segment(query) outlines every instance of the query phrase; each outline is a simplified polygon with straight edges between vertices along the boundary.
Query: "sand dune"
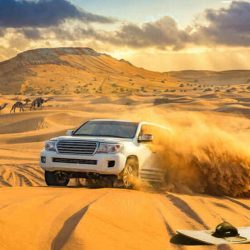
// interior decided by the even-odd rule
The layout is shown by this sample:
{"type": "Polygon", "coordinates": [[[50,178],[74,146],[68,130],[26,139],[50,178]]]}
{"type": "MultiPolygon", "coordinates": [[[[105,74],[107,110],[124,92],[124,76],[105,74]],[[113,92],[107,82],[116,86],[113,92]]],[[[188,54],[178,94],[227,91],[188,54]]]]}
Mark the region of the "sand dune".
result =
{"type": "Polygon", "coordinates": [[[249,116],[250,112],[250,108],[249,108],[243,105],[237,104],[235,105],[226,105],[217,109],[216,111],[223,112],[231,113],[242,114],[249,116]]]}
{"type": "Polygon", "coordinates": [[[160,73],[139,68],[124,60],[118,60],[108,55],[97,52],[89,48],[44,48],[42,49],[30,50],[19,54],[15,57],[9,60],[0,63],[0,93],[9,94],[27,94],[31,95],[42,94],[60,95],[77,94],[88,94],[92,95],[99,94],[117,95],[124,94],[130,95],[135,93],[144,95],[150,92],[163,94],[167,92],[173,93],[177,91],[179,85],[183,85],[180,89],[184,92],[193,90],[202,93],[206,92],[210,93],[214,91],[225,92],[231,93],[236,91],[248,93],[248,85],[250,77],[250,71],[241,71],[241,70],[217,72],[207,71],[190,71],[170,72],[160,73]]]}
{"type": "MultiPolygon", "coordinates": [[[[78,93],[93,94],[98,93],[122,93],[127,89],[137,91],[142,87],[148,87],[158,89],[164,88],[166,77],[163,73],[154,72],[139,68],[124,60],[118,60],[107,55],[100,53],[88,48],[58,48],[56,49],[39,49],[24,52],[9,60],[0,63],[0,92],[7,94],[22,93],[30,94],[39,93],[61,94],[78,93]]],[[[176,82],[171,77],[167,77],[169,82],[176,82]]]]}
{"type": "MultiPolygon", "coordinates": [[[[44,109],[31,112],[27,109],[24,113],[9,114],[10,105],[0,115],[0,194],[0,220],[1,226],[0,249],[139,249],[224,249],[210,246],[179,246],[169,242],[177,229],[202,229],[213,228],[223,220],[227,220],[237,226],[250,226],[250,203],[248,198],[231,198],[227,196],[214,197],[200,193],[209,193],[209,180],[215,180],[214,184],[230,196],[241,195],[249,186],[249,161],[242,161],[249,158],[250,123],[248,107],[241,104],[249,101],[246,93],[201,95],[193,92],[182,94],[178,93],[162,95],[151,94],[147,96],[139,95],[124,96],[100,95],[73,95],[57,96],[45,105],[44,109]],[[118,189],[99,189],[77,188],[73,181],[70,188],[47,188],[44,183],[43,174],[38,165],[39,153],[47,139],[64,134],[67,129],[75,128],[85,121],[92,118],[114,118],[134,120],[147,120],[165,124],[171,128],[175,135],[174,141],[166,151],[183,158],[183,165],[175,165],[173,161],[172,167],[182,166],[172,180],[161,193],[143,190],[137,191],[118,189]],[[209,166],[216,167],[210,170],[210,177],[205,180],[196,175],[190,175],[193,171],[186,156],[198,157],[201,152],[202,156],[198,161],[206,172],[209,166]],[[224,155],[229,155],[229,157],[217,162],[215,157],[224,155]],[[207,161],[207,152],[211,152],[209,165],[204,165],[207,161]],[[203,183],[199,189],[189,183],[203,183]],[[228,183],[234,187],[228,191],[224,186],[228,183]],[[228,168],[231,159],[234,164],[232,168],[228,168]],[[241,175],[242,168],[247,172],[241,175]],[[184,182],[187,175],[190,181],[184,182]],[[238,110],[245,110],[239,114],[238,110]],[[242,149],[238,151],[234,147],[242,149]]],[[[0,96],[0,103],[5,102],[13,103],[14,96],[0,96]]],[[[248,245],[236,245],[226,249],[249,249],[248,245]]]]}
{"type": "MultiPolygon", "coordinates": [[[[1,179],[0,177],[0,182],[2,186],[37,186],[44,185],[44,181],[43,174],[40,168],[35,164],[31,164],[9,165],[5,164],[7,165],[1,165],[0,173],[1,179]]],[[[15,160],[15,156],[11,159],[15,160]]],[[[25,160],[29,160],[31,159],[27,159],[25,160]]]]}
{"type": "Polygon", "coordinates": [[[0,249],[119,249],[198,249],[249,249],[249,245],[235,245],[229,248],[206,246],[179,246],[169,243],[176,230],[182,228],[196,229],[213,228],[224,219],[240,226],[249,226],[249,215],[250,203],[247,199],[236,200],[229,198],[223,198],[219,199],[205,196],[197,196],[179,195],[171,193],[159,194],[125,190],[105,189],[98,189],[94,190],[78,188],[38,188],[6,188],[0,190],[0,218],[1,224],[0,249]]]}

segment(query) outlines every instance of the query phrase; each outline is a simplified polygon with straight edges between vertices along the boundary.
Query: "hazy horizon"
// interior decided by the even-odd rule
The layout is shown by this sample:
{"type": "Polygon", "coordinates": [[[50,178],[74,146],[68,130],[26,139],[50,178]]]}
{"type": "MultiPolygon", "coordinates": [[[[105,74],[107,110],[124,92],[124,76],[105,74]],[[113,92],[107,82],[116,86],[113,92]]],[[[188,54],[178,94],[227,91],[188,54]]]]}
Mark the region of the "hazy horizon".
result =
{"type": "Polygon", "coordinates": [[[129,0],[125,3],[120,0],[95,0],[91,1],[79,0],[26,0],[22,1],[16,0],[0,1],[0,62],[8,59],[25,50],[43,47],[89,47],[101,52],[109,54],[118,59],[125,59],[137,66],[151,70],[163,72],[185,70],[210,70],[217,71],[241,69],[242,70],[249,70],[248,59],[250,55],[250,30],[249,26],[250,20],[250,1],[194,0],[183,1],[177,0],[173,3],[169,0],[158,0],[154,1],[142,0],[136,2],[129,0]]]}
{"type": "MultiPolygon", "coordinates": [[[[146,69],[147,70],[163,73],[173,72],[190,71],[208,71],[217,72],[234,71],[250,71],[250,67],[245,69],[237,68],[228,69],[222,70],[202,69],[196,68],[198,69],[190,68],[176,70],[162,71],[158,70],[154,70],[149,67],[149,68],[138,65],[135,63],[131,62],[131,61],[124,58],[118,58],[114,56],[113,57],[118,60],[123,59],[127,61],[137,67],[146,69]]],[[[34,48],[22,51],[11,57],[4,60],[1,60],[0,63],[14,58],[19,54],[32,50],[43,49],[53,49],[64,48],[68,48],[66,47],[61,46],[59,47],[44,47],[34,48]]],[[[112,55],[104,52],[103,52],[102,53],[113,56],[112,55]]],[[[70,48],[79,48],[81,47],[73,47],[73,46],[70,48]]],[[[94,49],[96,51],[101,53],[101,52],[94,49]]],[[[84,46],[81,48],[85,48],[84,46]]],[[[90,47],[85,47],[88,48],[90,47]]],[[[92,47],[91,49],[93,49],[92,47]]]]}

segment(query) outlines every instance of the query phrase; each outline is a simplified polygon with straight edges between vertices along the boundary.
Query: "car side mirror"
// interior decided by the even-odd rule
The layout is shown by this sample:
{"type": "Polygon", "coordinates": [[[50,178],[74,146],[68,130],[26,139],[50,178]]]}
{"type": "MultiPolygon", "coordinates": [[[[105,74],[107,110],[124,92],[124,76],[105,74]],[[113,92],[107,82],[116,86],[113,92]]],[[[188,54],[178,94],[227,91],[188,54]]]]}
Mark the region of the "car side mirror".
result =
{"type": "Polygon", "coordinates": [[[140,136],[139,135],[138,142],[152,142],[153,140],[153,135],[149,134],[145,134],[140,136]]]}
{"type": "Polygon", "coordinates": [[[74,130],[69,130],[66,132],[66,136],[72,136],[74,132],[74,130]]]}

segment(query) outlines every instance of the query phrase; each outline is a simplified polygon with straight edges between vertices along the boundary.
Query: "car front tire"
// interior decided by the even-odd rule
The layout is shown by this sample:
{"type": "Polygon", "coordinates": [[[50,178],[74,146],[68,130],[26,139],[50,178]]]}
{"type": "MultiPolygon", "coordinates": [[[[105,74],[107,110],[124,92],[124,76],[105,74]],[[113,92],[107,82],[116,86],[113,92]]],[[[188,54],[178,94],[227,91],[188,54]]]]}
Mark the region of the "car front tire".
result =
{"type": "Polygon", "coordinates": [[[69,182],[70,179],[64,174],[53,172],[45,171],[45,181],[48,187],[49,186],[67,186],[69,182]]]}

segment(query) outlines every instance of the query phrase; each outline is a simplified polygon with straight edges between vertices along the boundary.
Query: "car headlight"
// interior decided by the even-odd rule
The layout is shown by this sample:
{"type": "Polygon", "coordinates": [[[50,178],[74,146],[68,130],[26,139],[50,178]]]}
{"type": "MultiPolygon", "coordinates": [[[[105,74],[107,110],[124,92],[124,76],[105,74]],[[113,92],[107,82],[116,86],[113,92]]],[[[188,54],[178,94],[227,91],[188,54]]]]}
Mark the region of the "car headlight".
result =
{"type": "Polygon", "coordinates": [[[47,141],[45,144],[45,150],[48,151],[56,151],[56,142],[58,141],[49,140],[51,141],[47,141]]]}
{"type": "Polygon", "coordinates": [[[104,143],[100,143],[98,149],[96,153],[113,153],[113,154],[121,152],[123,148],[123,145],[121,144],[114,144],[104,143]]]}

